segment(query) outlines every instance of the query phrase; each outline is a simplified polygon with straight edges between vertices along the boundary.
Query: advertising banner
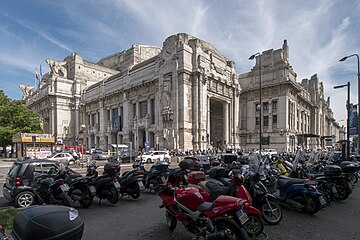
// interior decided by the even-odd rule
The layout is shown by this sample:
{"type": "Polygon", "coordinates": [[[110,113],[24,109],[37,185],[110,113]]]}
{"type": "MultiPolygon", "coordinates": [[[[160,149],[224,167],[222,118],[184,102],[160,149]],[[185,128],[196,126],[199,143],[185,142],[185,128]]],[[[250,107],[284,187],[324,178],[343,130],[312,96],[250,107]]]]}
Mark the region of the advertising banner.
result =
{"type": "Polygon", "coordinates": [[[358,118],[357,105],[351,104],[350,103],[349,110],[350,120],[349,133],[351,136],[358,135],[358,118]]]}

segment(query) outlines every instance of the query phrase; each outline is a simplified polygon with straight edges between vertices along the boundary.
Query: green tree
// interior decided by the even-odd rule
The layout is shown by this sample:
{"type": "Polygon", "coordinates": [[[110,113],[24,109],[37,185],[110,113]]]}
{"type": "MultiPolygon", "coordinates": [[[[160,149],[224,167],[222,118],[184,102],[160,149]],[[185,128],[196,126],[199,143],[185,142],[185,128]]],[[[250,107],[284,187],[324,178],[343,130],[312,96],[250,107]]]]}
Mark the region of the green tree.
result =
{"type": "Polygon", "coordinates": [[[12,145],[12,135],[22,132],[27,132],[42,133],[40,126],[40,122],[39,117],[36,113],[26,107],[24,100],[13,100],[8,97],[4,94],[3,90],[0,89],[0,146],[2,146],[6,154],[5,150],[7,145],[12,145]]]}

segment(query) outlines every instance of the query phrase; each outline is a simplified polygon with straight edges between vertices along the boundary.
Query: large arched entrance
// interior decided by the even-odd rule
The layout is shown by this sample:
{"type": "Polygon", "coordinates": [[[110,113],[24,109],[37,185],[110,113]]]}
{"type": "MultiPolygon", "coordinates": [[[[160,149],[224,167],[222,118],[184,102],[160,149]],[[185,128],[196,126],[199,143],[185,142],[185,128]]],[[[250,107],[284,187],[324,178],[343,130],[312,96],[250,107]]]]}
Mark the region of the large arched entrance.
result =
{"type": "Polygon", "coordinates": [[[229,143],[228,140],[229,139],[228,132],[228,106],[227,102],[214,98],[210,98],[210,109],[209,113],[210,123],[209,130],[210,128],[210,143],[214,147],[221,148],[225,146],[225,145],[229,143]]]}

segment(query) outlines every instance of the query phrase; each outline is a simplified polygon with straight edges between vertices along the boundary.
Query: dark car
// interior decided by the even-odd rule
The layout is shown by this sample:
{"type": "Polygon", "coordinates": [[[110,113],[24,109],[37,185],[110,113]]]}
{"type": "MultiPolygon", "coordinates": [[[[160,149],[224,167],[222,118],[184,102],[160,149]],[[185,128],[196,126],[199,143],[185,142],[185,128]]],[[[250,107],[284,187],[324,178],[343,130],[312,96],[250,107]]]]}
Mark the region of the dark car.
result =
{"type": "Polygon", "coordinates": [[[16,207],[27,207],[31,205],[35,202],[34,194],[31,185],[34,179],[39,176],[44,175],[54,176],[58,174],[62,168],[61,164],[55,161],[47,160],[27,160],[25,161],[20,161],[14,162],[10,168],[6,177],[6,181],[3,187],[3,195],[8,201],[13,202],[16,207]]]}
{"type": "Polygon", "coordinates": [[[112,160],[117,160],[117,158],[119,158],[119,162],[122,163],[130,163],[130,158],[131,156],[131,160],[134,162],[137,156],[137,154],[134,150],[131,155],[131,152],[127,151],[128,152],[123,152],[118,155],[120,156],[114,155],[109,158],[112,160]]]}
{"type": "Polygon", "coordinates": [[[110,159],[110,155],[106,152],[100,152],[96,151],[92,153],[92,159],[95,160],[108,160],[110,159]]]}
{"type": "Polygon", "coordinates": [[[206,173],[209,171],[211,165],[210,162],[211,157],[206,155],[199,155],[201,156],[186,157],[183,159],[191,159],[193,162],[192,167],[191,165],[190,170],[203,170],[205,174],[206,173]]]}

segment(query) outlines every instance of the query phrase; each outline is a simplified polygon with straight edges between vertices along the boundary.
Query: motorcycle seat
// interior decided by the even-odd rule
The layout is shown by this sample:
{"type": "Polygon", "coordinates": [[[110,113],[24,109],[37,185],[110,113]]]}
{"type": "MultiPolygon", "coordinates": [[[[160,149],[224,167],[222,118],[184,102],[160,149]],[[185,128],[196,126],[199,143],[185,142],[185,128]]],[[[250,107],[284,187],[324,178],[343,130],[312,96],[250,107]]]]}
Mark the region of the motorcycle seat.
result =
{"type": "Polygon", "coordinates": [[[313,173],[315,174],[310,174],[309,177],[311,179],[315,179],[319,177],[325,176],[325,174],[323,173],[315,173],[317,174],[313,173]]]}
{"type": "Polygon", "coordinates": [[[305,180],[304,179],[296,178],[292,178],[284,176],[281,176],[279,179],[278,183],[280,187],[285,188],[295,184],[304,184],[305,180]]]}
{"type": "Polygon", "coordinates": [[[209,181],[204,185],[210,190],[210,194],[211,198],[213,201],[218,197],[221,195],[231,195],[230,192],[231,188],[229,187],[225,187],[216,182],[209,181]]]}
{"type": "Polygon", "coordinates": [[[213,207],[213,203],[209,202],[206,202],[202,203],[202,204],[198,206],[197,210],[201,212],[207,211],[212,209],[213,207]]]}

